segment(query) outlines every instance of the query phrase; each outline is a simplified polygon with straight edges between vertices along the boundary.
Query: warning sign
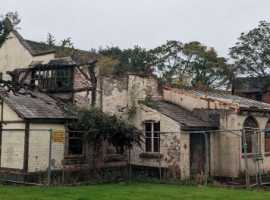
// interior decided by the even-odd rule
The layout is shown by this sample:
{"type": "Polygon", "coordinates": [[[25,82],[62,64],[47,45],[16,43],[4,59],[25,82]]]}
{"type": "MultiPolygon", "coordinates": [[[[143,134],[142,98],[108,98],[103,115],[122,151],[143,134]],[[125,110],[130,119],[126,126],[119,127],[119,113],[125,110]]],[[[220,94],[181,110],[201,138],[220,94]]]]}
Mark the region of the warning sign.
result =
{"type": "Polygon", "coordinates": [[[57,143],[64,143],[65,137],[65,131],[63,130],[52,130],[52,136],[51,141],[57,143]]]}

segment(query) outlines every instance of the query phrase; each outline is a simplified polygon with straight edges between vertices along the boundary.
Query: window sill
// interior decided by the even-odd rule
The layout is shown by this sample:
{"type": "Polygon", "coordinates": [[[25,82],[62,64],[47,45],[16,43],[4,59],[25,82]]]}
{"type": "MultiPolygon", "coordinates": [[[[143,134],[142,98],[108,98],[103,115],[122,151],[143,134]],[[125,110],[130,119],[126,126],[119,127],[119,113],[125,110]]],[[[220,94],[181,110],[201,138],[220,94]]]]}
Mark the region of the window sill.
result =
{"type": "MultiPolygon", "coordinates": [[[[253,158],[254,154],[255,153],[247,153],[247,158],[253,158]]],[[[242,154],[242,158],[245,158],[245,156],[246,155],[242,154]]]]}
{"type": "Polygon", "coordinates": [[[159,152],[144,152],[139,155],[140,158],[151,159],[159,159],[159,156],[161,159],[163,155],[158,153],[159,152]]]}
{"type": "MultiPolygon", "coordinates": [[[[253,158],[254,154],[255,153],[247,153],[247,158],[253,158]]],[[[266,155],[264,156],[270,156],[270,152],[269,151],[268,155],[267,154],[266,152],[265,154],[266,155]]],[[[242,154],[242,158],[245,158],[245,156],[246,155],[242,154]]],[[[264,155],[260,153],[259,153],[260,155],[264,155]]]]}
{"type": "Polygon", "coordinates": [[[265,152],[265,157],[270,157],[270,152],[265,152]]]}
{"type": "Polygon", "coordinates": [[[67,159],[71,158],[69,159],[76,158],[84,158],[86,156],[82,155],[66,155],[65,158],[67,159]]]}

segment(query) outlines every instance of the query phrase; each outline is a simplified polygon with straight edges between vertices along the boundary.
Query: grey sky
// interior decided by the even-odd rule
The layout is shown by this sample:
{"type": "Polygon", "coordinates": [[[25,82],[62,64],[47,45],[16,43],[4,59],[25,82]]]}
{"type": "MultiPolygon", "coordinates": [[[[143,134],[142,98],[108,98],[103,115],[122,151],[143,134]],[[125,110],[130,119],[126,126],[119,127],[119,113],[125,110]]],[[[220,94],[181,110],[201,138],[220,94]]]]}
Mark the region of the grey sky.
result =
{"type": "Polygon", "coordinates": [[[167,40],[179,40],[183,42],[187,42],[195,40],[199,41],[208,46],[213,46],[221,56],[227,56],[228,48],[234,45],[241,32],[250,30],[257,27],[259,21],[262,20],[270,21],[270,0],[11,0],[0,0],[0,13],[5,13],[9,11],[17,11],[22,19],[20,32],[24,38],[37,41],[45,41],[48,31],[59,41],[70,36],[76,48],[87,50],[112,44],[117,45],[122,48],[128,48],[135,45],[139,45],[148,49],[163,44],[167,40]]]}

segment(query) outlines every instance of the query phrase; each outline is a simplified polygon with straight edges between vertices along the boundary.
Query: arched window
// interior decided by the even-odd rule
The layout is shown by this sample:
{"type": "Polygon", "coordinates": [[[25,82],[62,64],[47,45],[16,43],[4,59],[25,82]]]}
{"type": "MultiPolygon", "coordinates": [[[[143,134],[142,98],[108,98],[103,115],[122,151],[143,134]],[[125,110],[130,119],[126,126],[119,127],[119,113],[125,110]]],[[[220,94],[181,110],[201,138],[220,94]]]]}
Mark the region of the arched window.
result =
{"type": "MultiPolygon", "coordinates": [[[[265,152],[270,152],[270,133],[265,133],[265,152]]],[[[269,129],[270,127],[270,119],[269,119],[266,125],[266,129],[269,129]]]]}
{"type": "MultiPolygon", "coordinates": [[[[255,130],[246,130],[246,137],[247,149],[247,153],[252,153],[254,148],[253,141],[253,135],[255,130]]],[[[259,127],[256,121],[253,117],[248,117],[244,122],[243,127],[246,128],[259,128],[259,127]]],[[[242,152],[244,151],[243,149],[242,152]]]]}

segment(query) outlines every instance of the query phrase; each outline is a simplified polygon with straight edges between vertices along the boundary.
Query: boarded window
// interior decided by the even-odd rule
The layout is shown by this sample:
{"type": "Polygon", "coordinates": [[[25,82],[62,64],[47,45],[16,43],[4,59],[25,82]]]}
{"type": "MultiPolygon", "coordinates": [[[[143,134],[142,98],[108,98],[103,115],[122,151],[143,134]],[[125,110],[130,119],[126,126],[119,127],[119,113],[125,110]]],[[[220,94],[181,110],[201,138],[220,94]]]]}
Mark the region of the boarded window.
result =
{"type": "Polygon", "coordinates": [[[160,123],[154,123],[150,122],[152,123],[146,123],[145,126],[145,132],[146,130],[145,137],[145,151],[148,152],[159,152],[160,146],[160,123]]]}
{"type": "MultiPolygon", "coordinates": [[[[270,152],[270,133],[265,133],[265,152],[270,152]]],[[[269,119],[266,125],[266,129],[269,129],[270,127],[270,119],[269,119]]]]}
{"type": "Polygon", "coordinates": [[[81,133],[69,132],[68,145],[68,155],[83,155],[84,153],[84,144],[83,133],[81,133]]]}
{"type": "MultiPolygon", "coordinates": [[[[257,123],[253,117],[248,117],[245,121],[243,127],[246,128],[247,128],[246,133],[246,137],[247,149],[247,153],[251,153],[255,151],[254,150],[253,146],[254,146],[253,142],[253,138],[254,132],[256,130],[248,130],[248,128],[258,128],[258,127],[257,123]]],[[[244,152],[244,148],[242,148],[242,152],[244,152]]]]}

